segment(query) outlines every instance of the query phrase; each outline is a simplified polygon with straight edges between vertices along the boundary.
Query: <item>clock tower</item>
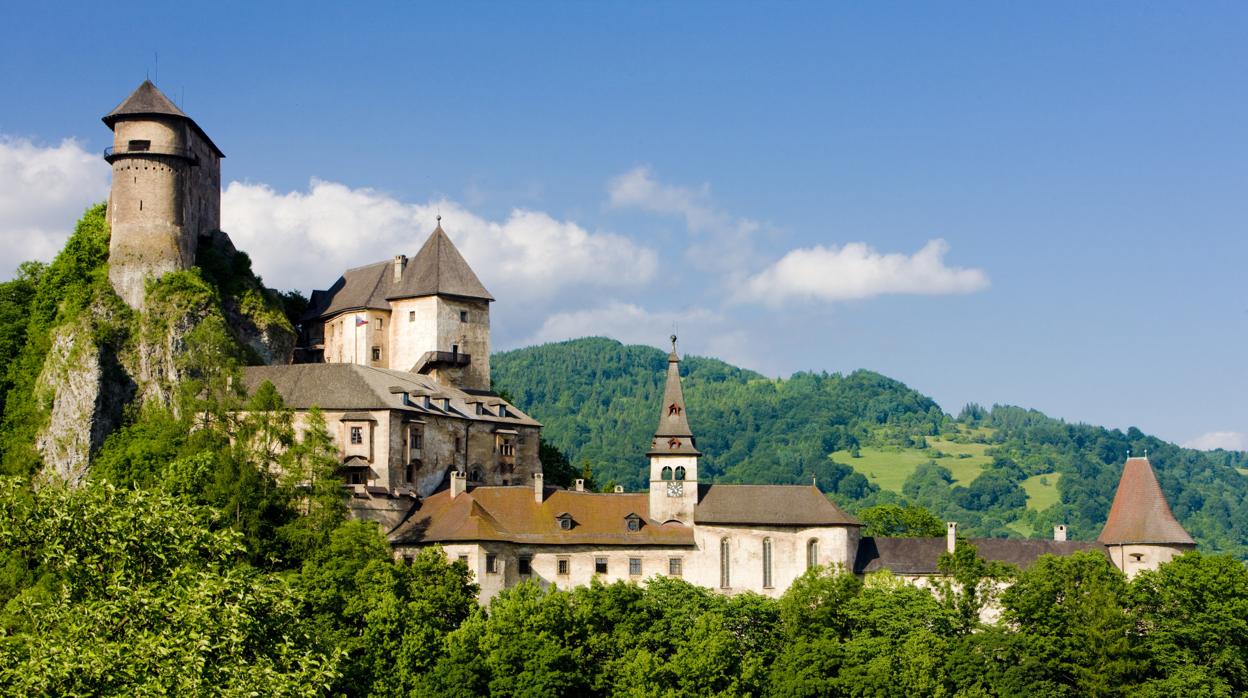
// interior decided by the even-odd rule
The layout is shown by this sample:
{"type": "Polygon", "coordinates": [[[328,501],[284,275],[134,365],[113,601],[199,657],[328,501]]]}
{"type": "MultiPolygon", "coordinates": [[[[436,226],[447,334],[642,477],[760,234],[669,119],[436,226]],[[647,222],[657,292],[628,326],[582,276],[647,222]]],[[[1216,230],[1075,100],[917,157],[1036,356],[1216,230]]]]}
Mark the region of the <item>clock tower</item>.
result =
{"type": "Polygon", "coordinates": [[[658,424],[648,455],[650,462],[649,516],[656,522],[678,521],[692,526],[698,498],[698,459],[701,454],[695,447],[695,441],[688,422],[679,371],[679,360],[676,349],[676,335],[671,335],[672,351],[668,356],[666,381],[658,424]]]}

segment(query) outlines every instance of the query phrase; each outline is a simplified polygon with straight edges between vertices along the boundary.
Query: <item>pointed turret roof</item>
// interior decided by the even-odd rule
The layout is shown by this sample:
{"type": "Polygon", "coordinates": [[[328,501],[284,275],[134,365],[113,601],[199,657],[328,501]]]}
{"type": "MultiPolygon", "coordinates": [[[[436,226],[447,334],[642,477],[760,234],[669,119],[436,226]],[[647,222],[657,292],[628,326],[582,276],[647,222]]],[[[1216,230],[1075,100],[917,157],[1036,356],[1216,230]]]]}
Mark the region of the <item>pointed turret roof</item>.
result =
{"type": "Polygon", "coordinates": [[[220,157],[224,156],[202,129],[149,80],[145,79],[124,101],[101,119],[111,130],[117,121],[129,118],[150,117],[155,116],[185,119],[220,157]]]}
{"type": "Polygon", "coordinates": [[[1104,544],[1183,544],[1194,545],[1195,542],[1173,515],[1147,457],[1127,458],[1106,524],[1097,540],[1104,544]]]}
{"type": "Polygon", "coordinates": [[[671,335],[672,350],[667,359],[667,375],[659,419],[651,449],[650,454],[691,455],[701,455],[695,447],[693,435],[687,419],[686,405],[683,393],[679,370],[679,359],[676,349],[676,335],[671,335]]]}
{"type": "Polygon", "coordinates": [[[439,215],[438,225],[416,255],[407,265],[398,284],[394,285],[385,296],[386,300],[433,295],[454,296],[478,300],[493,301],[493,297],[485,288],[441,227],[439,215]]]}

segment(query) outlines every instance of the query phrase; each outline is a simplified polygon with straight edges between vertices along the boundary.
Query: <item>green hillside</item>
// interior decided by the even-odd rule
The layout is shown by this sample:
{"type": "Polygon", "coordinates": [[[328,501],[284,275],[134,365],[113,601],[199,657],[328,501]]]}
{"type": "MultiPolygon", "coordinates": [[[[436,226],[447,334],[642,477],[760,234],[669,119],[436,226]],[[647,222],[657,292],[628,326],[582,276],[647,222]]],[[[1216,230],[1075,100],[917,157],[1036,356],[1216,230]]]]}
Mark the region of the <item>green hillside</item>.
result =
{"type": "MultiPolygon", "coordinates": [[[[1248,480],[1237,469],[1248,468],[1248,453],[1183,449],[1132,429],[1124,431],[1064,422],[1031,410],[1006,406],[969,406],[956,416],[900,382],[863,369],[849,374],[799,373],[779,381],[713,359],[688,357],[682,364],[691,422],[704,453],[702,478],[719,482],[785,483],[816,482],[832,498],[853,510],[874,504],[905,501],[925,506],[974,535],[1016,536],[1049,531],[1055,523],[1068,523],[1073,538],[1092,539],[1100,532],[1127,452],[1148,452],[1175,513],[1204,548],[1248,557],[1248,480]]],[[[634,490],[643,487],[647,465],[644,455],[654,428],[666,354],[652,347],[627,346],[605,338],[587,338],[505,352],[493,357],[494,384],[545,425],[544,436],[578,465],[589,464],[599,482],[616,481],[634,490]]]]}

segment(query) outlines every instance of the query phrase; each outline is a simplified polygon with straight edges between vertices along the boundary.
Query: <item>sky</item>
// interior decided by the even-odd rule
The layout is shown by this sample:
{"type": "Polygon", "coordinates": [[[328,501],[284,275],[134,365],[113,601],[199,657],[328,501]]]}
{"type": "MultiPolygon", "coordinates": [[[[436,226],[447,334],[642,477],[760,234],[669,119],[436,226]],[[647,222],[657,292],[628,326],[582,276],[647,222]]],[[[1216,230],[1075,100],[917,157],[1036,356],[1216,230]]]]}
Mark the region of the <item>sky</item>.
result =
{"type": "Polygon", "coordinates": [[[307,292],[331,285],[344,269],[416,251],[442,215],[444,227],[497,300],[491,312],[496,350],[595,334],[662,347],[676,327],[683,352],[719,358],[778,378],[799,371],[877,370],[933,397],[955,415],[965,403],[1024,405],[1065,420],[1142,430],[1190,446],[1248,449],[1248,40],[1248,5],[1233,3],[437,3],[128,3],[14,3],[0,5],[0,153],[0,278],[26,259],[51,259],[86,206],[107,198],[109,169],[99,155],[112,136],[99,119],[149,76],[224,150],[222,225],[270,286],[307,292]]]}

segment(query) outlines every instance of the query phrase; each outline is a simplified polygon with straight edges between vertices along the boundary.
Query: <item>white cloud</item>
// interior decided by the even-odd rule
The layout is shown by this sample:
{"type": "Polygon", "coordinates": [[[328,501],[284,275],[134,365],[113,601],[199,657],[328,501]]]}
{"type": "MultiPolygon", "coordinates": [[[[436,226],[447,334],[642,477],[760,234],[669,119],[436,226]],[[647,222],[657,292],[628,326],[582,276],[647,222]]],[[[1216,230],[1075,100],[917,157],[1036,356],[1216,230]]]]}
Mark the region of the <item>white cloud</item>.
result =
{"type": "Polygon", "coordinates": [[[56,146],[40,146],[29,140],[0,136],[0,272],[8,277],[20,262],[32,259],[48,261],[59,251],[86,207],[106,199],[108,195],[110,169],[98,153],[88,153],[76,140],[66,139],[56,146]]]}
{"type": "Polygon", "coordinates": [[[841,246],[818,246],[793,250],[766,269],[748,279],[734,299],[739,302],[759,302],[774,306],[790,299],[836,301],[867,298],[887,294],[933,295],[971,293],[989,287],[989,279],[983,270],[945,266],[944,257],[950,247],[943,239],[930,240],[914,255],[878,252],[864,243],[852,243],[841,246]]]}
{"type": "Polygon", "coordinates": [[[608,184],[609,204],[617,208],[633,208],[664,215],[674,215],[682,217],[688,230],[701,238],[689,244],[686,254],[699,268],[726,273],[732,276],[739,275],[754,257],[752,237],[764,228],[759,222],[748,218],[735,217],[715,207],[711,200],[711,189],[707,183],[697,189],[663,184],[656,179],[650,168],[639,166],[612,179],[608,184]]]}
{"type": "Polygon", "coordinates": [[[1248,434],[1242,432],[1228,431],[1216,431],[1203,434],[1183,444],[1185,448],[1204,450],[1222,449],[1240,451],[1248,451],[1248,434]]]}
{"type": "Polygon", "coordinates": [[[250,254],[256,269],[271,287],[308,289],[328,287],[344,269],[377,261],[398,253],[414,254],[434,227],[436,214],[443,215],[443,226],[488,289],[497,297],[521,303],[547,299],[557,292],[576,287],[625,287],[642,285],[655,277],[657,254],[618,234],[587,231],[575,222],[558,220],[540,211],[514,209],[505,221],[489,221],[450,201],[409,203],[369,188],[354,189],[338,183],[313,179],[307,191],[280,193],[265,185],[233,182],[223,191],[222,224],[237,246],[250,254]]]}

